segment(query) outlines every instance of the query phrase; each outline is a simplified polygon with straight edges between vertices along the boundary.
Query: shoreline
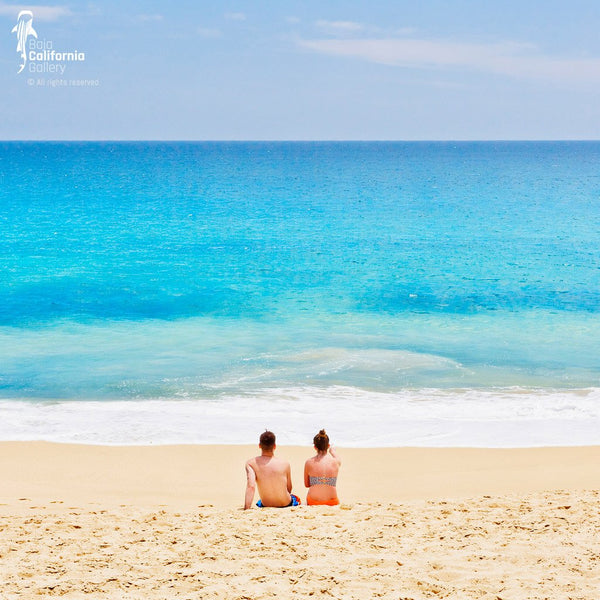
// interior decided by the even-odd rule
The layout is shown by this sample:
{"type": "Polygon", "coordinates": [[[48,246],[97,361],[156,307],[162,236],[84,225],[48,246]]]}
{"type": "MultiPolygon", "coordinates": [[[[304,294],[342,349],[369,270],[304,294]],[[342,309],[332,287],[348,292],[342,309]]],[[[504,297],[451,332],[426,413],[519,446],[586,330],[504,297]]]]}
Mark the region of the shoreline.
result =
{"type": "MultiPolygon", "coordinates": [[[[0,471],[3,481],[0,491],[2,511],[22,505],[21,497],[37,503],[49,503],[154,506],[162,505],[182,510],[209,504],[228,510],[242,506],[245,483],[244,462],[259,452],[256,445],[103,446],[43,442],[0,442],[0,471]]],[[[600,445],[538,448],[337,448],[343,462],[338,483],[338,492],[342,503],[394,503],[418,500],[461,499],[488,495],[527,494],[559,489],[572,491],[600,489],[600,445]]],[[[275,455],[291,461],[293,490],[304,501],[306,494],[302,478],[304,461],[312,455],[312,448],[279,445],[275,455]]]]}
{"type": "Polygon", "coordinates": [[[504,389],[406,390],[400,394],[367,391],[345,386],[334,386],[327,388],[285,388],[246,397],[230,396],[207,402],[190,399],[120,400],[45,400],[0,400],[0,440],[11,441],[40,440],[57,443],[121,446],[161,444],[244,445],[266,427],[276,432],[281,446],[308,445],[318,428],[325,426],[332,440],[341,447],[387,448],[408,447],[431,448],[524,448],[600,446],[600,387],[581,390],[504,389]]]}

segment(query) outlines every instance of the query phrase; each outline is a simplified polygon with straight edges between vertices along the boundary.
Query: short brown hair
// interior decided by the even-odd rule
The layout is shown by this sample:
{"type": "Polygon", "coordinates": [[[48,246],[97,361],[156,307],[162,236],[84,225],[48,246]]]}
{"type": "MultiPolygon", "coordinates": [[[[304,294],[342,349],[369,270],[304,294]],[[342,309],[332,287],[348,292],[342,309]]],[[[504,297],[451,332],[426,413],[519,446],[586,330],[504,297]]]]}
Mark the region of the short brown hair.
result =
{"type": "Polygon", "coordinates": [[[259,443],[260,447],[267,450],[275,446],[276,441],[276,437],[274,433],[266,429],[260,436],[259,443]]]}
{"type": "Polygon", "coordinates": [[[325,430],[323,429],[313,438],[313,442],[316,449],[322,452],[326,452],[329,447],[329,438],[325,430]]]}

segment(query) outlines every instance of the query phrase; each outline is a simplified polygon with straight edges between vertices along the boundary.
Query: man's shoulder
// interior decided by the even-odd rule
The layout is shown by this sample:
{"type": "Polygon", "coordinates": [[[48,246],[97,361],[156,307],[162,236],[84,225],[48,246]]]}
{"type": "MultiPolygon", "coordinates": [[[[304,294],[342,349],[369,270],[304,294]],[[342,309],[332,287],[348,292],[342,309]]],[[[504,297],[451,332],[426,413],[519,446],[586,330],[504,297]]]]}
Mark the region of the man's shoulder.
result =
{"type": "Polygon", "coordinates": [[[285,469],[290,467],[290,464],[288,460],[282,458],[278,458],[276,459],[277,463],[276,463],[280,468],[285,469]]]}

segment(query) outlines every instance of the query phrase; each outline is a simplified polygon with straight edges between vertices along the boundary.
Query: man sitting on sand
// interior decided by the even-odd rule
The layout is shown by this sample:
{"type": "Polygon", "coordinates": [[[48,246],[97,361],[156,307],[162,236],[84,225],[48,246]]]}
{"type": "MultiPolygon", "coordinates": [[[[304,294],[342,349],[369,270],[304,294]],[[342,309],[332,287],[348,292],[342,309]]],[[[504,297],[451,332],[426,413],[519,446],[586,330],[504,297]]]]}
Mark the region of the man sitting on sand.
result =
{"type": "Polygon", "coordinates": [[[256,486],[258,486],[260,501],[256,504],[260,507],[280,507],[295,506],[301,503],[298,497],[292,494],[291,470],[289,462],[275,457],[274,452],[276,448],[276,439],[275,434],[266,430],[260,437],[259,446],[262,454],[246,461],[247,482],[244,505],[245,510],[250,508],[253,500],[256,486]]]}

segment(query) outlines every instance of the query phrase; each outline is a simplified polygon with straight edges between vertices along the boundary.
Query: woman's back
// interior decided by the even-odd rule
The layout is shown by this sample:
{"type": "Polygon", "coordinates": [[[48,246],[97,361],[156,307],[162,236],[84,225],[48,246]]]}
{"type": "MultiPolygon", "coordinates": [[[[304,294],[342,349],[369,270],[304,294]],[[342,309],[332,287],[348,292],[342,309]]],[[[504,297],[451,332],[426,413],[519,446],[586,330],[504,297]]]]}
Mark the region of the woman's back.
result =
{"type": "MultiPolygon", "coordinates": [[[[317,455],[307,460],[306,465],[308,469],[308,476],[317,479],[321,478],[330,479],[337,479],[339,468],[338,461],[334,459],[331,455],[327,455],[317,454],[317,455]]],[[[335,486],[335,483],[331,484],[335,486]]]]}
{"type": "Polygon", "coordinates": [[[317,454],[305,462],[304,476],[305,486],[309,488],[307,496],[307,504],[323,504],[334,505],[339,504],[336,487],[339,468],[341,461],[334,450],[329,445],[329,439],[323,429],[315,438],[315,447],[317,454]]]}

